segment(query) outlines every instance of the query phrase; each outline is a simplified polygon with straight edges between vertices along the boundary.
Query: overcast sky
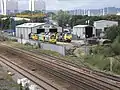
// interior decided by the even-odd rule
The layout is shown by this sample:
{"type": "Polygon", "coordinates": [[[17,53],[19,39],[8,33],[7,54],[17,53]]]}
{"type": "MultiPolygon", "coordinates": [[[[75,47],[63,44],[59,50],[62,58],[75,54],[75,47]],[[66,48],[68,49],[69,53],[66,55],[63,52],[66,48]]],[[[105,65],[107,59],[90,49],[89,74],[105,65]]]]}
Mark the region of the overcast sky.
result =
{"type": "MultiPolygon", "coordinates": [[[[97,8],[110,7],[108,6],[113,7],[120,7],[120,0],[43,0],[46,2],[46,6],[47,10],[54,10],[58,9],[56,10],[61,9],[72,9],[79,8],[86,9],[93,8],[97,8]]],[[[19,7],[22,8],[27,8],[28,7],[27,0],[18,0],[23,2],[18,3],[20,4],[19,7]]]]}

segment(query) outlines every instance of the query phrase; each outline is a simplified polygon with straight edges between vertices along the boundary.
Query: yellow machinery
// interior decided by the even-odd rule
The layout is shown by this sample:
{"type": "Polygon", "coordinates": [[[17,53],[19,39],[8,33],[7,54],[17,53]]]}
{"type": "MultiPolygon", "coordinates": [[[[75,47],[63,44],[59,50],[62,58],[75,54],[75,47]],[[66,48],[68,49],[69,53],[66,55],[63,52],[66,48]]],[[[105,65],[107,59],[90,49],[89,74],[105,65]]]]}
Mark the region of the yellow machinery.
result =
{"type": "Polygon", "coordinates": [[[67,42],[71,42],[72,38],[72,34],[70,33],[65,33],[63,39],[64,37],[64,41],[67,42]]]}
{"type": "Polygon", "coordinates": [[[57,41],[56,36],[57,35],[54,34],[50,35],[49,42],[50,43],[56,44],[57,41]]]}
{"type": "Polygon", "coordinates": [[[36,34],[32,34],[32,36],[31,36],[33,40],[38,40],[38,35],[36,34]]]}

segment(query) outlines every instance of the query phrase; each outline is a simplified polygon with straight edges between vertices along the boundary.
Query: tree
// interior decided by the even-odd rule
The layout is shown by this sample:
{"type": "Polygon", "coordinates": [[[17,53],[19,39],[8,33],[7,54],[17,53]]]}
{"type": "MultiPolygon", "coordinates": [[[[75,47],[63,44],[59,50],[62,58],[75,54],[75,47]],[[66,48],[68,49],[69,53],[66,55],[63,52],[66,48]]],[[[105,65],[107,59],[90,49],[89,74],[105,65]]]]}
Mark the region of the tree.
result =
{"type": "Polygon", "coordinates": [[[111,26],[113,27],[109,27],[105,32],[105,37],[113,41],[115,40],[117,36],[120,36],[120,26],[111,26]]]}
{"type": "Polygon", "coordinates": [[[60,10],[61,11],[57,11],[59,12],[52,18],[58,22],[59,26],[64,27],[67,25],[65,24],[70,24],[70,21],[71,17],[68,13],[68,12],[60,10]]]}

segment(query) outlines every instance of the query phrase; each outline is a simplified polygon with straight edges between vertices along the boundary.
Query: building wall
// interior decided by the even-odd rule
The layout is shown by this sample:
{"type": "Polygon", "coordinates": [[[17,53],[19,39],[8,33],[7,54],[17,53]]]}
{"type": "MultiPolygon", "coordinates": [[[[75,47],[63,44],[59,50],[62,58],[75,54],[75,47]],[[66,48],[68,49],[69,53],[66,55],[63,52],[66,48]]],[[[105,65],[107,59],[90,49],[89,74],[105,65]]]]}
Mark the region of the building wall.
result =
{"type": "Polygon", "coordinates": [[[32,33],[37,33],[37,28],[38,30],[40,26],[38,26],[33,28],[32,29],[32,33]]]}
{"type": "Polygon", "coordinates": [[[23,35],[23,39],[29,39],[29,35],[31,32],[31,28],[16,28],[16,36],[17,38],[21,38],[21,33],[23,35]]]}
{"type": "Polygon", "coordinates": [[[85,29],[85,27],[82,28],[78,27],[73,27],[73,35],[76,35],[82,39],[85,38],[85,33],[84,35],[85,29]]]}
{"type": "Polygon", "coordinates": [[[114,25],[118,25],[118,22],[112,21],[102,21],[98,22],[94,22],[94,27],[97,29],[102,29],[103,33],[104,31],[105,26],[106,27],[110,27],[114,25]]]}
{"type": "Polygon", "coordinates": [[[106,27],[110,27],[114,25],[118,25],[118,22],[112,21],[108,21],[102,20],[104,21],[98,21],[94,22],[94,26],[96,31],[96,35],[98,32],[98,35],[96,36],[100,37],[98,36],[103,37],[104,36],[104,32],[106,27]]]}

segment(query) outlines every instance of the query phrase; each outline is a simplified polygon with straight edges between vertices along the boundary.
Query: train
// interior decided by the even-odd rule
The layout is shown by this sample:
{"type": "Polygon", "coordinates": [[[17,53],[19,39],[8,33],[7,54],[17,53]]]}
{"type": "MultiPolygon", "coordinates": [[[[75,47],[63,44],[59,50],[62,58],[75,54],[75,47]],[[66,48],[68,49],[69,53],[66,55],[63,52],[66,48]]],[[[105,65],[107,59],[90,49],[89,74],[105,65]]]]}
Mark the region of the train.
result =
{"type": "Polygon", "coordinates": [[[43,32],[39,34],[32,33],[31,32],[30,39],[44,42],[48,42],[54,44],[56,44],[57,41],[62,42],[69,42],[70,43],[72,39],[72,34],[68,32],[61,33],[53,32],[46,32],[48,33],[43,32]]]}

